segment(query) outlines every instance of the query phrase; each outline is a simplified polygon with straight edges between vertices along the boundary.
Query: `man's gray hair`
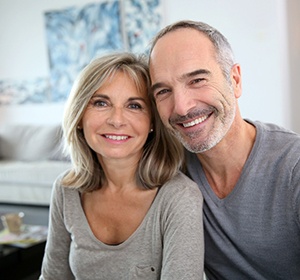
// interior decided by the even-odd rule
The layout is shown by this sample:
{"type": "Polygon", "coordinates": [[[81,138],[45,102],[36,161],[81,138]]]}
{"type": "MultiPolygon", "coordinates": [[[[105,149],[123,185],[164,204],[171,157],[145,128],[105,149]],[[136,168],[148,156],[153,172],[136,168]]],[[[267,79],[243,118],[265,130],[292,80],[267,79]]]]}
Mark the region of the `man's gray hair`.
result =
{"type": "Polygon", "coordinates": [[[230,81],[230,73],[231,69],[234,64],[234,55],[231,46],[225,36],[218,31],[218,30],[207,24],[202,22],[193,21],[187,20],[179,21],[167,26],[160,31],[153,39],[150,49],[150,56],[158,40],[167,34],[171,32],[179,29],[188,28],[197,30],[207,36],[207,38],[211,41],[214,46],[216,53],[216,59],[218,64],[219,64],[224,75],[227,80],[230,81]]]}

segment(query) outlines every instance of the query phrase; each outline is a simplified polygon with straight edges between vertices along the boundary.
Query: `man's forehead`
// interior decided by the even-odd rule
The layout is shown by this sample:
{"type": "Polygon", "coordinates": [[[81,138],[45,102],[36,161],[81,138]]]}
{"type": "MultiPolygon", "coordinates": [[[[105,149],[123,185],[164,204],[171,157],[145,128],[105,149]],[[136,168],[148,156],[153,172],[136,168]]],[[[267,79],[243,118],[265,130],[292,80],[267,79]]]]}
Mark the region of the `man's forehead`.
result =
{"type": "Polygon", "coordinates": [[[179,29],[173,30],[165,34],[157,40],[151,51],[150,57],[157,52],[157,49],[167,48],[167,49],[176,47],[177,46],[182,46],[189,45],[189,46],[195,43],[199,46],[200,43],[204,45],[208,44],[212,44],[209,38],[202,32],[198,30],[190,28],[181,28],[179,29]]]}
{"type": "Polygon", "coordinates": [[[181,62],[190,63],[197,58],[202,60],[214,55],[214,48],[212,42],[203,34],[199,31],[192,29],[186,29],[174,30],[160,38],[156,43],[150,55],[149,62],[149,66],[156,65],[160,63],[169,63],[177,61],[177,65],[181,62]]]}
{"type": "Polygon", "coordinates": [[[176,54],[165,55],[161,54],[158,56],[154,56],[150,63],[150,71],[151,77],[156,76],[166,76],[169,74],[174,77],[174,76],[178,77],[187,76],[192,73],[205,74],[208,72],[202,71],[202,69],[207,69],[211,68],[212,64],[216,63],[215,59],[212,59],[211,55],[207,55],[202,52],[197,52],[197,49],[195,52],[191,51],[186,51],[180,52],[176,54]]]}

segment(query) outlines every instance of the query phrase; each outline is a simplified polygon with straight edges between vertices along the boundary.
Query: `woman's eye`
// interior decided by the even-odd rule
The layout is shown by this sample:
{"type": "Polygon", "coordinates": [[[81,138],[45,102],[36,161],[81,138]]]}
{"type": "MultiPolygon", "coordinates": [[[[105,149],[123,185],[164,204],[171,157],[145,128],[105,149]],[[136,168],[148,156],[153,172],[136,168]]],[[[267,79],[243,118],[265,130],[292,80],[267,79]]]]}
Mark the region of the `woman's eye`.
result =
{"type": "Polygon", "coordinates": [[[142,106],[141,105],[137,103],[132,103],[134,104],[130,104],[129,107],[131,109],[142,109],[142,106]]]}
{"type": "Polygon", "coordinates": [[[99,107],[103,107],[107,106],[107,102],[100,100],[95,100],[93,103],[94,106],[99,107]]]}

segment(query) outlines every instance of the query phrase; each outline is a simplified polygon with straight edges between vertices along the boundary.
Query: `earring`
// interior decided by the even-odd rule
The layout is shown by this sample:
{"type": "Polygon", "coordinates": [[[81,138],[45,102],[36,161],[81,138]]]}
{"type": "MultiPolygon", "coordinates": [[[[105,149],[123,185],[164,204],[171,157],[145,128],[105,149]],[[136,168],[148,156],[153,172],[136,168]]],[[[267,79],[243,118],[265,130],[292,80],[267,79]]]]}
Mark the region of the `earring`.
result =
{"type": "Polygon", "coordinates": [[[151,128],[149,133],[153,132],[153,129],[151,128]]]}
{"type": "Polygon", "coordinates": [[[79,126],[78,124],[77,129],[81,130],[79,129],[82,129],[80,125],[79,126]]]}

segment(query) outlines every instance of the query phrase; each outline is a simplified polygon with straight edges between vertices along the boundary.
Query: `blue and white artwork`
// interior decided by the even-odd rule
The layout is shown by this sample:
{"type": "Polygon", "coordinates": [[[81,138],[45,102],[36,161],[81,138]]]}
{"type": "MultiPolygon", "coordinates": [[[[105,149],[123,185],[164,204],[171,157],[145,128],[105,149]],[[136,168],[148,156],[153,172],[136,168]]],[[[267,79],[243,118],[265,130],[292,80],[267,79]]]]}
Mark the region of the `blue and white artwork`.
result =
{"type": "Polygon", "coordinates": [[[51,102],[51,95],[50,82],[48,78],[37,78],[32,80],[20,80],[18,81],[9,79],[0,81],[0,105],[20,104],[33,103],[40,103],[51,102]]]}
{"type": "Polygon", "coordinates": [[[160,28],[162,23],[162,6],[160,0],[146,0],[142,1],[138,0],[124,0],[124,11],[125,13],[124,24],[126,32],[126,38],[129,50],[135,53],[147,53],[148,51],[150,41],[160,28]]]}
{"type": "Polygon", "coordinates": [[[50,77],[38,78],[33,81],[0,81],[0,104],[17,104],[34,103],[57,102],[64,102],[69,95],[72,85],[80,71],[94,58],[103,54],[114,51],[130,51],[136,53],[147,53],[150,41],[154,35],[161,29],[163,15],[162,6],[162,0],[105,0],[100,2],[88,4],[80,7],[71,7],[60,10],[48,11],[44,14],[48,53],[50,69],[50,77]]]}
{"type": "Polygon", "coordinates": [[[80,8],[75,7],[59,11],[53,11],[45,14],[46,20],[46,30],[51,71],[51,82],[53,97],[53,101],[60,101],[65,99],[69,92],[76,77],[81,69],[89,63],[91,59],[105,52],[119,50],[123,50],[123,44],[120,19],[120,8],[119,1],[110,1],[98,4],[90,4],[80,8]]]}

